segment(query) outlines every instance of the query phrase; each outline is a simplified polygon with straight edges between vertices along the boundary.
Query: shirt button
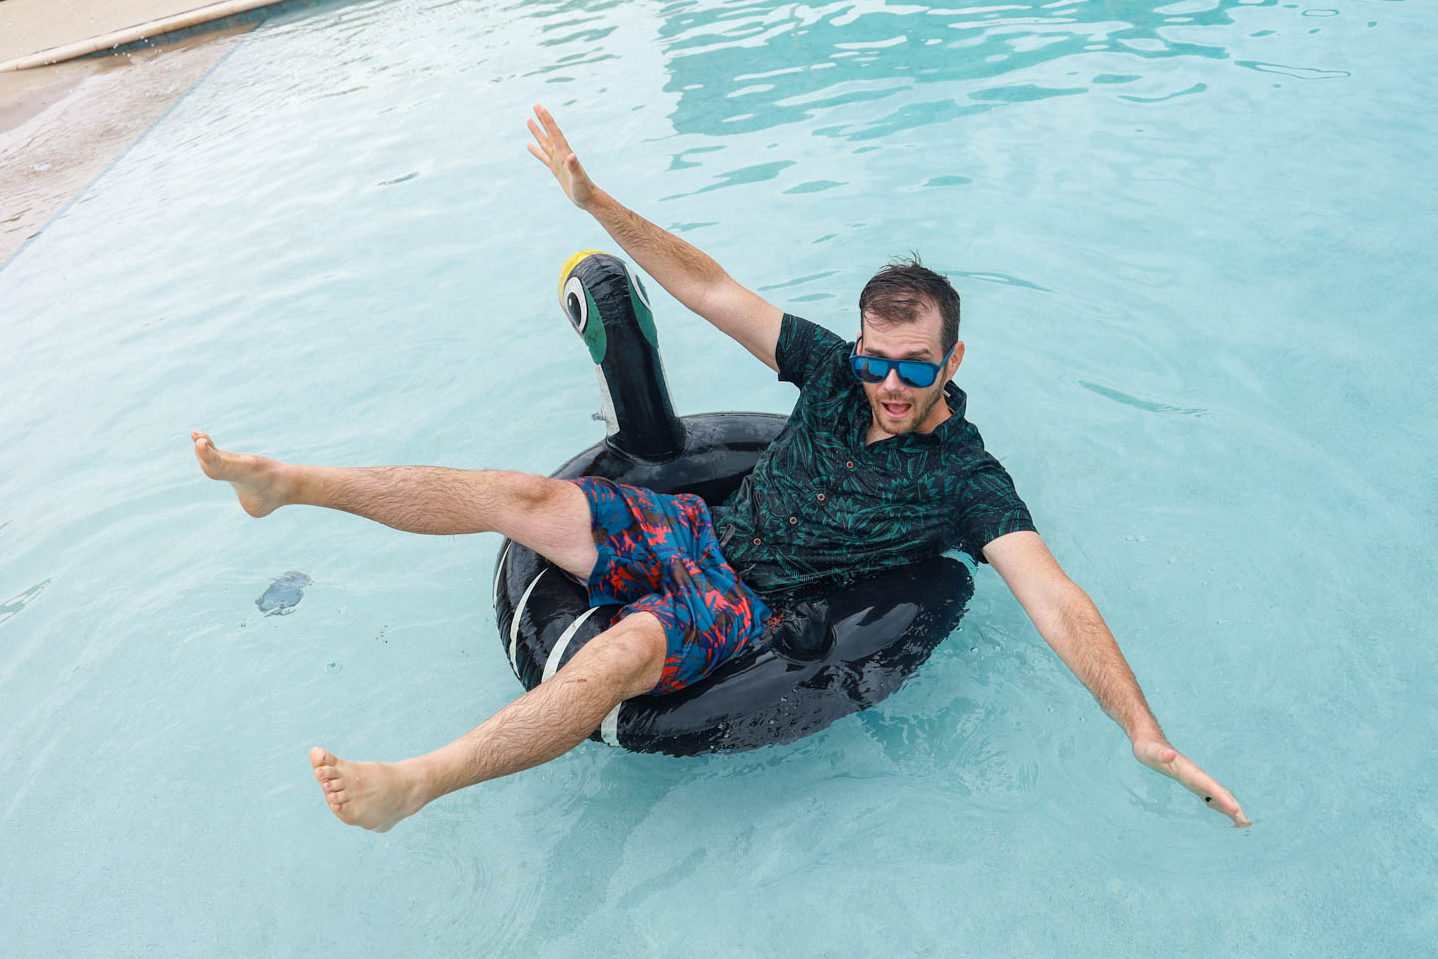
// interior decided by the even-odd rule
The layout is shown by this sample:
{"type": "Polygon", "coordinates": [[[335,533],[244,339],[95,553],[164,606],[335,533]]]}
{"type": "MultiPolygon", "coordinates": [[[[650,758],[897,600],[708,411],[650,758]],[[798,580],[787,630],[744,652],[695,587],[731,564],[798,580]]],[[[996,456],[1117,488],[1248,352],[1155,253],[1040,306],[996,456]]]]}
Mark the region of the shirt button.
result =
{"type": "Polygon", "coordinates": [[[759,546],[762,545],[762,539],[757,537],[752,540],[752,544],[755,546],[759,546]]]}
{"type": "Polygon", "coordinates": [[[855,464],[852,460],[845,462],[845,468],[852,470],[855,464]]]}
{"type": "Polygon", "coordinates": [[[818,502],[824,502],[826,499],[826,495],[823,493],[818,493],[816,497],[818,502]]]}
{"type": "Polygon", "coordinates": [[[791,516],[788,521],[792,525],[797,525],[798,521],[797,516],[791,516]]]}

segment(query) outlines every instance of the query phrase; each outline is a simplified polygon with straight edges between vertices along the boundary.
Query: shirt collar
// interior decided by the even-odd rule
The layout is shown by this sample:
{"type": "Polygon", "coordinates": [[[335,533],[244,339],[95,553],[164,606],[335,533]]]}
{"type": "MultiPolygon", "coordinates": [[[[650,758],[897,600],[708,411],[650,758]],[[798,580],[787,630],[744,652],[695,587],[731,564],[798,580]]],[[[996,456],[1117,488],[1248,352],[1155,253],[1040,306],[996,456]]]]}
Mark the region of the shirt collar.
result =
{"type": "Polygon", "coordinates": [[[966,394],[950,380],[945,385],[943,394],[951,412],[950,416],[931,432],[925,433],[911,433],[903,437],[906,446],[925,447],[940,446],[954,442],[962,435],[966,406],[966,394]]]}

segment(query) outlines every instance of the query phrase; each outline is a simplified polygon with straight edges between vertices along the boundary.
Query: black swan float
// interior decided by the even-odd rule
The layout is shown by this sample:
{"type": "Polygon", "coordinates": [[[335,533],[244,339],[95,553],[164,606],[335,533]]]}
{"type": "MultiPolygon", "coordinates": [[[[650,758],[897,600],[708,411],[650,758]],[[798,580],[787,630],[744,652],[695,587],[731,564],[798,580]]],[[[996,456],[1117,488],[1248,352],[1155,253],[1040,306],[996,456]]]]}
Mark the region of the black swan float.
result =
{"type": "MultiPolygon", "coordinates": [[[[612,711],[591,738],[636,751],[682,755],[741,750],[797,740],[892,694],[957,626],[974,588],[966,565],[947,557],[937,557],[816,593],[763,597],[774,612],[762,636],[699,683],[671,695],[634,697],[612,711]]],[[[553,477],[599,476],[664,493],[694,493],[714,507],[735,491],[788,421],[782,416],[749,411],[675,416],[658,354],[657,335],[644,287],[619,258],[587,250],[569,258],[560,274],[560,299],[569,320],[584,341],[598,369],[607,437],[558,468],[553,477]]],[[[586,591],[544,558],[507,538],[501,547],[494,582],[494,603],[502,642],[517,677],[529,690],[554,674],[582,646],[609,625],[619,606],[589,607],[586,591]]]]}

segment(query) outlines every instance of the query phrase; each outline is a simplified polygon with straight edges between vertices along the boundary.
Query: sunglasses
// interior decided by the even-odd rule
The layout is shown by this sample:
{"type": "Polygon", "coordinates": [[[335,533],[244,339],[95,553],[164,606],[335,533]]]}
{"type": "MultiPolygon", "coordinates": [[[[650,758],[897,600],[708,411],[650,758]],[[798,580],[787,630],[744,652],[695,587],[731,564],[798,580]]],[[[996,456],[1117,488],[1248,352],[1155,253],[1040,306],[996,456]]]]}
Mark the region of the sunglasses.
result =
{"type": "Polygon", "coordinates": [[[857,340],[849,358],[851,368],[856,378],[863,382],[874,384],[883,382],[891,370],[896,371],[901,382],[918,389],[931,387],[938,377],[941,370],[953,352],[954,347],[937,363],[913,359],[895,359],[859,354],[857,340]]]}

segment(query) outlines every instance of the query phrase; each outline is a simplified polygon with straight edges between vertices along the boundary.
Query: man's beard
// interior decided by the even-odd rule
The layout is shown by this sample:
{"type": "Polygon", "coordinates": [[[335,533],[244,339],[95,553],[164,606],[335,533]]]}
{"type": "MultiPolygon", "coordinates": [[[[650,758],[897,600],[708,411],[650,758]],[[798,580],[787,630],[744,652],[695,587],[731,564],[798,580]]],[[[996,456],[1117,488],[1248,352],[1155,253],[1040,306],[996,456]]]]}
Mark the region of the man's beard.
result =
{"type": "Polygon", "coordinates": [[[927,420],[934,407],[943,397],[943,391],[941,387],[927,395],[918,391],[912,399],[900,396],[886,396],[882,393],[870,399],[871,410],[875,420],[879,427],[892,435],[902,435],[913,432],[927,420]],[[881,405],[885,401],[910,404],[909,412],[902,422],[889,426],[893,422],[881,405]]]}

